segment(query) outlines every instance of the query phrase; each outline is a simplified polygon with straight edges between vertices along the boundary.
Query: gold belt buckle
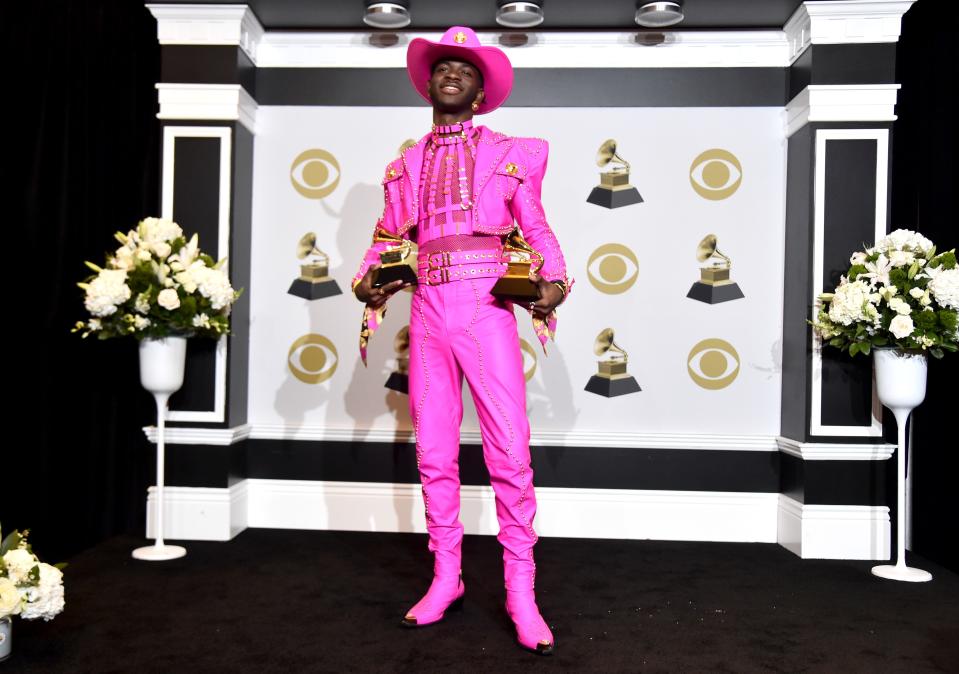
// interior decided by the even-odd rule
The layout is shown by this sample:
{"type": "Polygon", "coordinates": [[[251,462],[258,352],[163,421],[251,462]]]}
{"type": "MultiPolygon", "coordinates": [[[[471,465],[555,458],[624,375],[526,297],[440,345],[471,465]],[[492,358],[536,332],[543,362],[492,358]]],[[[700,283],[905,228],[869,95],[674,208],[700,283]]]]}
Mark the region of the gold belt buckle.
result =
{"type": "Polygon", "coordinates": [[[439,285],[445,283],[449,281],[449,272],[448,268],[443,268],[431,269],[439,272],[439,279],[434,282],[430,275],[430,271],[427,272],[426,276],[427,284],[431,286],[439,285]]]}
{"type": "Polygon", "coordinates": [[[429,269],[432,270],[447,267],[450,265],[450,252],[444,251],[437,254],[431,254],[428,259],[429,263],[429,269]],[[439,255],[439,263],[434,263],[435,255],[439,255]]]}

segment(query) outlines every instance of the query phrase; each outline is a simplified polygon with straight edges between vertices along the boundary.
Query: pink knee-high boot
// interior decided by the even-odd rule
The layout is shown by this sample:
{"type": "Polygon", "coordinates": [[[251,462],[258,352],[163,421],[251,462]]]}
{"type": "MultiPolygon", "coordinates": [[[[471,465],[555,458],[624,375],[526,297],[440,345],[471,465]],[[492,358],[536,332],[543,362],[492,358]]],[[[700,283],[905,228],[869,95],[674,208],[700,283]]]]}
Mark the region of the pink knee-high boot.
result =
{"type": "Polygon", "coordinates": [[[525,380],[515,318],[510,305],[488,293],[496,279],[476,279],[459,283],[459,306],[467,309],[460,317],[461,330],[455,333],[453,344],[471,391],[480,424],[485,459],[495,496],[497,518],[500,528],[498,539],[503,546],[504,572],[507,593],[506,610],[515,624],[518,642],[525,648],[544,655],[553,652],[554,638],[536,606],[534,590],[535,567],[533,550],[537,537],[533,528],[536,506],[529,446],[530,431],[526,410],[525,380]]]}
{"type": "Polygon", "coordinates": [[[422,486],[430,551],[434,553],[434,577],[428,592],[409,611],[401,623],[406,626],[423,626],[440,621],[449,607],[460,605],[465,591],[461,571],[461,548],[463,526],[459,519],[460,502],[459,457],[459,431],[463,413],[461,388],[463,375],[450,346],[446,328],[448,307],[443,297],[449,286],[421,286],[417,287],[411,302],[410,336],[409,401],[416,441],[416,455],[422,486]]]}

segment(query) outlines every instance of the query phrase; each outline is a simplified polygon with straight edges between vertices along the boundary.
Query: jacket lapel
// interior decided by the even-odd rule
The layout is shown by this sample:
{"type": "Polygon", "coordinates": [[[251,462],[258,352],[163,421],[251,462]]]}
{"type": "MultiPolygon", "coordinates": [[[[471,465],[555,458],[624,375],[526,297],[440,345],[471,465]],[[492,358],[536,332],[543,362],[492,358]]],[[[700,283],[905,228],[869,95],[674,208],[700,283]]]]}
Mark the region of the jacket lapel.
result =
{"type": "Polygon", "coordinates": [[[480,126],[480,136],[474,168],[474,206],[479,203],[481,194],[498,166],[514,142],[512,137],[492,131],[484,126],[480,126]]]}
{"type": "Polygon", "coordinates": [[[418,192],[426,144],[430,136],[429,132],[418,142],[403,153],[403,161],[405,170],[406,178],[408,182],[407,188],[412,196],[412,212],[413,218],[418,211],[418,192]]]}

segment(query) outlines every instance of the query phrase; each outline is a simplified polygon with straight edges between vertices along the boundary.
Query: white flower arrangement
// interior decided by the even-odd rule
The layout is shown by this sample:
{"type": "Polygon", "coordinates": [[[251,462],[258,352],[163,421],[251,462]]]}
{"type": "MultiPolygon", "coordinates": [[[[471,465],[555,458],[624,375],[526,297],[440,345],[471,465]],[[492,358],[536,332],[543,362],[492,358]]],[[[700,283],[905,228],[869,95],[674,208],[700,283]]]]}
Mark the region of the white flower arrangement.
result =
{"type": "Polygon", "coordinates": [[[810,322],[823,342],[854,355],[861,353],[868,355],[873,347],[891,346],[905,352],[927,353],[941,359],[946,351],[956,351],[959,347],[959,273],[954,249],[938,255],[932,241],[915,232],[901,229],[891,233],[869,248],[853,253],[850,259],[851,266],[834,292],[821,295],[817,319],[810,322]]]}
{"type": "Polygon", "coordinates": [[[27,532],[14,531],[5,538],[0,534],[0,596],[0,619],[16,616],[29,620],[41,618],[47,622],[63,611],[65,604],[62,568],[66,565],[51,565],[41,562],[32,551],[27,541],[27,532]]]}
{"type": "Polygon", "coordinates": [[[76,323],[73,332],[81,332],[84,338],[92,334],[101,339],[125,336],[161,338],[171,335],[217,337],[229,333],[229,316],[232,305],[243,291],[234,291],[226,272],[226,258],[216,261],[200,251],[196,233],[188,241],[178,223],[166,219],[146,218],[126,234],[117,231],[115,238],[122,245],[106,257],[106,265],[102,268],[89,262],[85,264],[96,273],[77,285],[85,291],[84,304],[91,318],[76,323]]]}

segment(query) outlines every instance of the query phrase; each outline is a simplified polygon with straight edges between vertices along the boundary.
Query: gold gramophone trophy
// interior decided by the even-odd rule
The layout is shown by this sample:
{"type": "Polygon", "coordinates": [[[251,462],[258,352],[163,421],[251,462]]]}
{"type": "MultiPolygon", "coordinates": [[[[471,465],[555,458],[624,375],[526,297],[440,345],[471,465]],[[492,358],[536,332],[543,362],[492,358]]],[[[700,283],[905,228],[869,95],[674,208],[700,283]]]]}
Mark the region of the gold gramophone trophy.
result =
{"type": "Polygon", "coordinates": [[[600,146],[596,156],[597,166],[604,167],[610,166],[608,170],[600,171],[600,184],[592,189],[587,202],[610,209],[617,208],[637,203],[642,203],[643,199],[636,188],[629,184],[629,163],[616,154],[617,142],[613,139],[609,139],[600,146]]]}
{"type": "Polygon", "coordinates": [[[594,342],[594,354],[601,357],[608,354],[608,359],[598,361],[598,373],[590,378],[584,390],[606,397],[614,397],[642,391],[635,378],[627,373],[627,353],[613,341],[614,333],[613,328],[606,328],[599,333],[594,342]]]}
{"type": "Polygon", "coordinates": [[[300,266],[300,276],[294,280],[287,293],[310,301],[341,294],[342,292],[335,280],[329,277],[329,257],[316,246],[316,234],[310,231],[299,240],[297,247],[297,257],[301,260],[308,259],[306,263],[300,266]]]}
{"type": "Polygon", "coordinates": [[[409,326],[407,325],[400,329],[395,336],[393,345],[397,360],[397,367],[395,371],[390,374],[385,386],[386,388],[406,394],[409,392],[409,381],[408,377],[409,365],[409,326]]]}
{"type": "Polygon", "coordinates": [[[700,269],[701,279],[693,284],[687,295],[688,298],[710,304],[715,304],[743,298],[744,294],[736,283],[730,279],[731,259],[717,249],[717,237],[711,233],[701,240],[697,247],[696,258],[701,263],[708,262],[708,264],[700,269]]]}
{"type": "Polygon", "coordinates": [[[545,262],[543,256],[529,245],[522,236],[518,228],[514,228],[507,238],[503,250],[510,255],[505,274],[499,278],[490,291],[492,294],[524,304],[539,299],[538,287],[529,280],[529,273],[534,272],[539,272],[545,262]]]}
{"type": "Polygon", "coordinates": [[[379,253],[381,266],[373,272],[372,287],[380,287],[394,281],[399,280],[413,284],[417,284],[417,248],[414,243],[378,228],[373,237],[373,242],[386,242],[394,245],[379,253]]]}

